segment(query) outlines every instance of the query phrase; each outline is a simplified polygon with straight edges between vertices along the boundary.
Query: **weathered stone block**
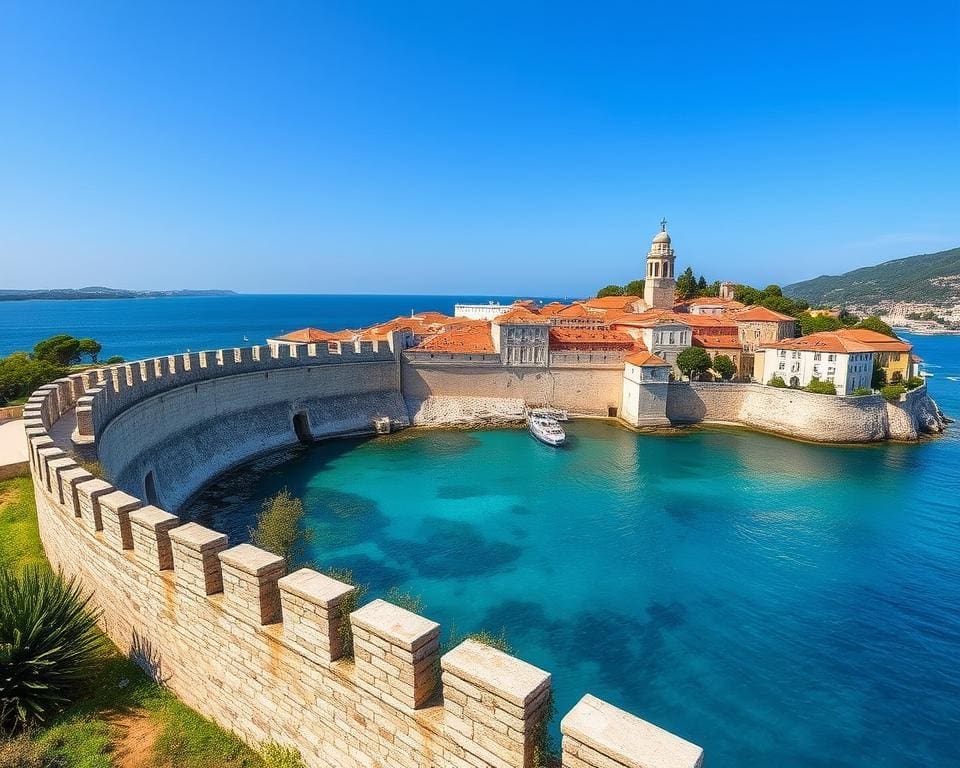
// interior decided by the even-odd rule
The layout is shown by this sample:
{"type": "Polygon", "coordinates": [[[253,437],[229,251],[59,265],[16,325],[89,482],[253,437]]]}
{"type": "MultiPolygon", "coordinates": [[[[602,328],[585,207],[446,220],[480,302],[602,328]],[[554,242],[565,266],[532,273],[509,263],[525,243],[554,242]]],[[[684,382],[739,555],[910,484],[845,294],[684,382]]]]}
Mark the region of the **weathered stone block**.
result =
{"type": "Polygon", "coordinates": [[[434,693],[438,684],[439,628],[437,623],[382,600],[375,600],[351,614],[354,642],[354,653],[358,682],[365,687],[371,688],[402,706],[412,708],[421,707],[434,693]]]}
{"type": "Polygon", "coordinates": [[[227,536],[194,523],[188,523],[171,530],[169,534],[172,547],[175,576],[177,585],[198,593],[207,595],[222,592],[223,587],[221,563],[218,554],[229,546],[227,536]]]}
{"type": "Polygon", "coordinates": [[[83,523],[91,531],[101,531],[103,527],[99,500],[102,496],[115,490],[111,484],[99,478],[92,479],[78,483],[76,489],[83,523]]]}
{"type": "Polygon", "coordinates": [[[104,537],[108,544],[118,550],[128,550],[133,548],[133,540],[129,515],[131,511],[139,508],[143,505],[140,500],[122,491],[116,490],[99,497],[99,500],[104,537]]]}
{"type": "Polygon", "coordinates": [[[179,518],[157,507],[148,505],[130,512],[129,517],[133,539],[133,545],[137,558],[148,564],[155,570],[168,570],[174,567],[172,547],[169,532],[180,524],[179,518]]]}
{"type": "Polygon", "coordinates": [[[533,765],[535,751],[549,707],[551,677],[549,673],[480,642],[467,640],[441,658],[444,695],[445,722],[453,740],[467,752],[479,759],[498,768],[528,768],[533,765]]]}
{"type": "Polygon", "coordinates": [[[278,584],[283,612],[284,631],[289,638],[326,662],[334,661],[344,655],[342,624],[350,618],[342,615],[340,608],[346,598],[356,591],[355,587],[335,580],[311,569],[303,568],[279,580],[278,584]]]}
{"type": "Polygon", "coordinates": [[[563,735],[563,765],[591,768],[608,768],[613,765],[629,768],[701,768],[703,761],[703,751],[700,747],[594,697],[586,694],[561,722],[561,731],[563,735]]]}
{"type": "Polygon", "coordinates": [[[236,610],[257,624],[271,624],[279,621],[281,617],[281,607],[278,580],[285,574],[286,562],[283,558],[246,543],[223,551],[219,555],[222,566],[224,596],[236,610]]]}
{"type": "Polygon", "coordinates": [[[49,477],[50,489],[61,505],[65,503],[64,491],[62,486],[61,473],[69,469],[77,467],[76,461],[70,456],[57,457],[48,461],[47,466],[49,477]]]}
{"type": "Polygon", "coordinates": [[[64,506],[69,509],[73,513],[75,517],[81,517],[81,510],[77,488],[78,484],[90,480],[95,479],[92,474],[80,467],[76,466],[65,470],[60,473],[60,483],[64,506]]]}

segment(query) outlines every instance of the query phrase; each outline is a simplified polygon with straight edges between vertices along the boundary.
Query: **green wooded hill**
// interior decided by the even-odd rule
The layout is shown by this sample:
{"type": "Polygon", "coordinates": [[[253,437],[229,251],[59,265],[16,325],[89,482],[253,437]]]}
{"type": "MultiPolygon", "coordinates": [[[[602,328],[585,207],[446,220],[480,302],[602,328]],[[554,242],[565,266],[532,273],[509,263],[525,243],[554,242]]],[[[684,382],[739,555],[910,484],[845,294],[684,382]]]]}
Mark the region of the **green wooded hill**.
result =
{"type": "Polygon", "coordinates": [[[893,260],[873,266],[861,268],[836,276],[825,275],[783,287],[783,293],[788,296],[805,299],[813,306],[824,305],[869,304],[885,300],[910,302],[951,304],[960,301],[960,247],[948,250],[893,260]]]}

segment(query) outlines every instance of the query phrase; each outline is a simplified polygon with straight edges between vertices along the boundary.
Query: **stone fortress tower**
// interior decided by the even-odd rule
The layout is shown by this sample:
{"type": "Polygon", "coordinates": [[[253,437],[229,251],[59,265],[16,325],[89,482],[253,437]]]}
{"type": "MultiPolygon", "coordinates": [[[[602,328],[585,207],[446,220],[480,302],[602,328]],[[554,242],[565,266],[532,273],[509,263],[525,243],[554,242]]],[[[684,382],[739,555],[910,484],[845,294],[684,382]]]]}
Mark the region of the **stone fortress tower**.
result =
{"type": "Polygon", "coordinates": [[[666,230],[667,223],[666,219],[660,219],[661,230],[653,239],[651,247],[647,257],[647,269],[645,279],[644,302],[647,309],[657,308],[672,309],[675,302],[675,254],[671,244],[671,239],[666,230]]]}

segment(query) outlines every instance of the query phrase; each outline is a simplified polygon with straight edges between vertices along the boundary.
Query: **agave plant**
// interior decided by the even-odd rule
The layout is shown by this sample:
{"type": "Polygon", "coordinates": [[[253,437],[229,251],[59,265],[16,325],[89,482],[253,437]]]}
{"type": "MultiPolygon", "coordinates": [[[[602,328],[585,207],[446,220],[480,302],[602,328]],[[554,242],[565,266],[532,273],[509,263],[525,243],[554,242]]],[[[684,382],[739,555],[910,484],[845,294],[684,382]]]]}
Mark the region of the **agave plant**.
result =
{"type": "Polygon", "coordinates": [[[40,568],[28,568],[19,576],[5,569],[0,569],[0,733],[14,733],[31,724],[45,721],[68,705],[95,673],[106,646],[103,636],[96,627],[97,614],[90,606],[90,595],[84,595],[75,579],[65,580],[62,576],[40,568]]]}

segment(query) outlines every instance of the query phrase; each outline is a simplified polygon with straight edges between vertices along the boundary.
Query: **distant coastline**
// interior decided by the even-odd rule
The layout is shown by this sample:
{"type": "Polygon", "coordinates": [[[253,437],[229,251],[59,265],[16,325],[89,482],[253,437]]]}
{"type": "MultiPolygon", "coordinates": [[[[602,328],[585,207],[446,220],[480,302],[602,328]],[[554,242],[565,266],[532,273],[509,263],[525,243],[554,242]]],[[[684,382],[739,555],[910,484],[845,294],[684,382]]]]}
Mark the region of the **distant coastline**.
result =
{"type": "Polygon", "coordinates": [[[124,299],[143,298],[190,297],[201,297],[237,295],[235,291],[219,289],[198,290],[138,291],[94,286],[76,289],[0,290],[0,301],[57,300],[124,299]]]}

